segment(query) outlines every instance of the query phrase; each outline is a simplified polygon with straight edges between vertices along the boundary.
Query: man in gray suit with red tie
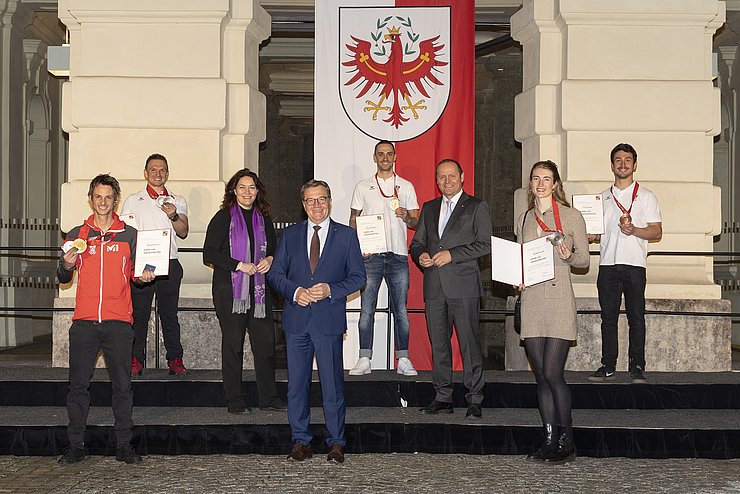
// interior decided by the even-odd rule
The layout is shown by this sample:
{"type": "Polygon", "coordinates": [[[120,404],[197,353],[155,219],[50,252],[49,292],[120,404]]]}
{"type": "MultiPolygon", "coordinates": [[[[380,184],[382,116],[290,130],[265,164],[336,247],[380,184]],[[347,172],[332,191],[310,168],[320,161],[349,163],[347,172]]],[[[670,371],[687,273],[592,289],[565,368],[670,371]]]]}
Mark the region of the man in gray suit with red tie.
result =
{"type": "Polygon", "coordinates": [[[444,159],[436,166],[436,182],[443,196],[427,202],[423,205],[418,226],[410,247],[411,257],[424,271],[424,293],[427,328],[432,348],[433,366],[433,382],[436,393],[435,400],[421,410],[425,414],[453,413],[452,356],[451,338],[453,323],[456,329],[464,366],[464,381],[468,406],[466,419],[480,419],[484,384],[479,325],[480,297],[484,294],[477,260],[490,252],[491,223],[488,205],[484,201],[468,195],[462,189],[464,174],[459,163],[451,159],[444,159]]]}
{"type": "Polygon", "coordinates": [[[312,179],[302,187],[300,196],[309,219],[289,227],[282,233],[272,265],[267,277],[270,284],[285,300],[282,324],[286,339],[288,372],[288,417],[292,432],[293,447],[288,459],[301,461],[312,457],[310,422],[310,389],[313,359],[315,354],[321,382],[324,415],[327,432],[326,442],[329,448],[327,460],[343,464],[345,440],[344,434],[345,416],[343,358],[342,353],[343,335],[346,331],[346,297],[362,288],[366,281],[364,264],[355,230],[330,220],[331,194],[328,183],[312,179]]]}

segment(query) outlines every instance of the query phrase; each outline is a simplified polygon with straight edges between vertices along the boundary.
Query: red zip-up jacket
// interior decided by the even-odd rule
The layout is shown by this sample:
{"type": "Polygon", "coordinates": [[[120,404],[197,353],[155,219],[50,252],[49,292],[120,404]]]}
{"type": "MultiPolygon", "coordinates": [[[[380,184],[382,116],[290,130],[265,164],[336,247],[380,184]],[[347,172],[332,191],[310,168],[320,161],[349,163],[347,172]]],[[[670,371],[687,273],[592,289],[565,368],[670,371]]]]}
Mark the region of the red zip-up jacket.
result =
{"type": "MultiPolygon", "coordinates": [[[[76,266],[78,274],[75,311],[72,320],[89,320],[101,322],[109,319],[133,323],[130,284],[133,273],[137,230],[123,222],[116,213],[113,213],[113,223],[103,237],[101,232],[94,224],[93,214],[81,225],[72,229],[68,234],[66,240],[73,240],[81,236],[87,240],[87,249],[77,257],[76,266]]],[[[67,271],[61,258],[56,274],[61,283],[68,283],[73,279],[74,269],[67,271]]]]}

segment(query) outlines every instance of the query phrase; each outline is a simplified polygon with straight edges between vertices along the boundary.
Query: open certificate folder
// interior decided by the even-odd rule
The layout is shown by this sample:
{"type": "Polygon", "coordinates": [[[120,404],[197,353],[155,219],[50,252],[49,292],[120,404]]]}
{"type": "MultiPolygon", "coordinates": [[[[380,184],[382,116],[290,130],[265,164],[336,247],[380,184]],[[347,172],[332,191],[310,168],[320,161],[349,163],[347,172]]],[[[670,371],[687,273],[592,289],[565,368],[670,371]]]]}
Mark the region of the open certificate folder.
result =
{"type": "Polygon", "coordinates": [[[491,237],[492,257],[492,279],[501,282],[517,286],[521,284],[531,286],[554,278],[554,248],[548,240],[548,235],[522,244],[496,237],[491,237]]]}

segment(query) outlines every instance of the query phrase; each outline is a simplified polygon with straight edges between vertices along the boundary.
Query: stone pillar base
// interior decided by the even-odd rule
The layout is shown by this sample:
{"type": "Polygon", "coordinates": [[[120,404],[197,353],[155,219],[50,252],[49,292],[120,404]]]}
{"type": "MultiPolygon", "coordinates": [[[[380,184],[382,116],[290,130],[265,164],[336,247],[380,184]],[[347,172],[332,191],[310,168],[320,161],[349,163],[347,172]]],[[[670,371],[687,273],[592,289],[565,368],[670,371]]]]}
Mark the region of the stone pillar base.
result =
{"type": "MultiPolygon", "coordinates": [[[[697,316],[646,315],[646,371],[675,372],[717,372],[730,371],[732,358],[731,341],[731,322],[729,318],[697,316]]],[[[601,366],[600,314],[579,314],[578,319],[578,338],[576,346],[571,347],[566,365],[566,370],[593,371],[601,366]]],[[[647,299],[646,310],[701,312],[731,312],[731,306],[727,300],[690,300],[647,299]]],[[[523,346],[513,328],[513,317],[506,317],[505,370],[529,370],[528,363],[523,346]]],[[[628,363],[628,326],[626,316],[622,314],[619,319],[619,357],[616,370],[626,371],[628,363]]],[[[597,298],[577,298],[578,310],[600,310],[597,298]]],[[[515,298],[509,296],[506,309],[513,310],[515,298]]]]}
{"type": "MultiPolygon", "coordinates": [[[[188,369],[221,369],[221,331],[210,298],[180,298],[179,307],[209,309],[198,311],[180,311],[178,317],[181,328],[181,341],[184,351],[183,361],[188,369]]],[[[68,343],[68,332],[72,319],[72,311],[68,312],[55,312],[53,319],[53,334],[52,367],[68,367],[69,348],[68,343]]],[[[155,338],[156,321],[153,309],[148,332],[146,369],[155,369],[157,360],[157,350],[155,346],[158,343],[159,368],[167,369],[166,352],[160,330],[159,341],[155,338]]],[[[254,364],[248,335],[245,339],[244,356],[244,369],[254,369],[254,364]]],[[[55,298],[54,307],[74,307],[75,298],[55,298]]],[[[101,353],[97,362],[97,367],[106,367],[101,353]]]]}

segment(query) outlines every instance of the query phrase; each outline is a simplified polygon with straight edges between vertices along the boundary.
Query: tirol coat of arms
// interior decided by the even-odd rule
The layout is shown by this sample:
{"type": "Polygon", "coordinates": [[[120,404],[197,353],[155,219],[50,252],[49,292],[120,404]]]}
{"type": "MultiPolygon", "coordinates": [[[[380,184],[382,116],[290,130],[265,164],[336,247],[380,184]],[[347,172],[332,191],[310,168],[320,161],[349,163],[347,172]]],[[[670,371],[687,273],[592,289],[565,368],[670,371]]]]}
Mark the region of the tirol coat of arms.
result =
{"type": "Polygon", "coordinates": [[[406,8],[340,8],[340,97],[346,113],[355,126],[373,138],[400,141],[412,139],[424,133],[436,123],[446,107],[450,90],[450,7],[410,7],[406,8]]]}

